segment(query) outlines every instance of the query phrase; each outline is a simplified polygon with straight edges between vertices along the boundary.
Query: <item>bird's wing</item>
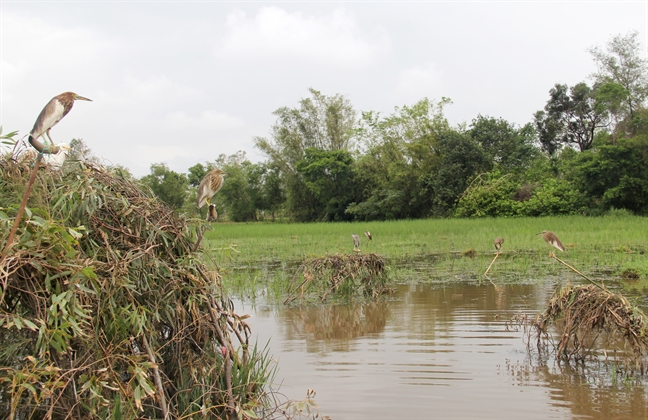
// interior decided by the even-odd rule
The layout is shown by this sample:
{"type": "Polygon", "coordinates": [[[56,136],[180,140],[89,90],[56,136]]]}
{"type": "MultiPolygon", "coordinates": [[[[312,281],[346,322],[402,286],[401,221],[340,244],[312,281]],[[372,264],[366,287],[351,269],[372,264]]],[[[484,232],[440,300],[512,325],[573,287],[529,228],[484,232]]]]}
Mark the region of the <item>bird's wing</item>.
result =
{"type": "Polygon", "coordinates": [[[62,104],[56,99],[52,99],[41,112],[38,117],[31,132],[32,136],[37,138],[54,126],[62,119],[65,113],[65,110],[62,104]]]}
{"type": "Polygon", "coordinates": [[[202,180],[198,187],[197,203],[197,207],[200,208],[205,205],[208,198],[210,183],[209,176],[205,176],[202,180]]]}

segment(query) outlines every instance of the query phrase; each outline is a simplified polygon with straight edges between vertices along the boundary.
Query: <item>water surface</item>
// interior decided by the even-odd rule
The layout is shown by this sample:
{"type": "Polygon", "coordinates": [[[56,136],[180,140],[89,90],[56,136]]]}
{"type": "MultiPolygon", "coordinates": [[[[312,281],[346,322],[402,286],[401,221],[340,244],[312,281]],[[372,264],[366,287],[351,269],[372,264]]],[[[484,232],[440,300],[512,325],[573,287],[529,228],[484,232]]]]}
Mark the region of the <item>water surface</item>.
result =
{"type": "Polygon", "coordinates": [[[270,352],[278,363],[277,382],[282,382],[279,391],[294,400],[304,399],[308,389],[314,389],[321,414],[334,419],[574,419],[633,419],[648,418],[646,387],[613,379],[608,369],[559,364],[552,357],[537,351],[533,342],[529,353],[523,329],[511,322],[511,318],[537,315],[551,296],[556,286],[550,282],[530,285],[495,286],[487,282],[483,284],[458,283],[443,286],[409,284],[396,286],[396,293],[387,301],[350,305],[325,305],[305,307],[237,303],[237,312],[253,314],[249,322],[261,346],[270,340],[270,352]]]}

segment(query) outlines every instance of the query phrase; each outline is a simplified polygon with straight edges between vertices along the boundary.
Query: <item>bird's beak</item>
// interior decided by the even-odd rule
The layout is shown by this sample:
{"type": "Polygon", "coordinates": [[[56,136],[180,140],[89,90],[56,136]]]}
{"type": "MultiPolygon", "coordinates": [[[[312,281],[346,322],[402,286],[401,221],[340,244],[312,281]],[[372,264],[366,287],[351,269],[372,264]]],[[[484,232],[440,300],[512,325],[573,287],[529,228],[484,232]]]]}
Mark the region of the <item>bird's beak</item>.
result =
{"type": "Polygon", "coordinates": [[[65,144],[60,145],[61,148],[68,150],[72,150],[72,148],[65,144]]]}
{"type": "Polygon", "coordinates": [[[81,100],[88,101],[92,101],[91,99],[87,98],[77,95],[75,95],[75,100],[81,100]]]}

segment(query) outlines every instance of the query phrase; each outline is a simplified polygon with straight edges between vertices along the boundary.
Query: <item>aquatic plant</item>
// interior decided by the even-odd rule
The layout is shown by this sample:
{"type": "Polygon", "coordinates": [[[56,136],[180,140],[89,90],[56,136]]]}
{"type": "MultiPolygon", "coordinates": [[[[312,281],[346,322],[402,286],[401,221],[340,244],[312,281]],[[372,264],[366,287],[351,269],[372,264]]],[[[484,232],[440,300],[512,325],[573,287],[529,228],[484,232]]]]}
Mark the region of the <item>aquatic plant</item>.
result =
{"type": "Polygon", "coordinates": [[[349,255],[333,255],[307,260],[297,271],[292,279],[288,295],[284,303],[292,302],[299,297],[301,301],[307,292],[315,293],[323,303],[327,298],[332,293],[343,296],[351,297],[357,294],[364,296],[374,297],[386,293],[390,290],[387,284],[386,268],[384,260],[376,254],[351,254],[349,255]],[[299,273],[304,280],[298,284],[299,273]]]}
{"type": "Polygon", "coordinates": [[[568,285],[559,288],[534,324],[539,337],[549,337],[548,327],[555,324],[558,328],[558,336],[557,353],[566,360],[585,360],[590,356],[596,340],[605,338],[604,343],[598,343],[597,348],[603,348],[607,345],[612,345],[618,355],[632,364],[641,371],[643,367],[642,357],[648,354],[648,319],[642,310],[633,305],[621,294],[613,293],[596,285],[568,285]],[[626,348],[632,350],[627,353],[626,348]]]}
{"type": "MultiPolygon", "coordinates": [[[[191,418],[221,418],[234,414],[251,417],[266,399],[265,387],[275,373],[266,353],[249,344],[250,330],[243,317],[235,313],[231,300],[224,293],[219,272],[207,269],[193,249],[195,235],[189,221],[175,213],[151,194],[117,171],[79,162],[68,162],[60,172],[41,167],[16,237],[0,267],[0,418],[191,418]]],[[[5,244],[31,169],[32,159],[17,160],[0,160],[0,236],[5,244]]]]}

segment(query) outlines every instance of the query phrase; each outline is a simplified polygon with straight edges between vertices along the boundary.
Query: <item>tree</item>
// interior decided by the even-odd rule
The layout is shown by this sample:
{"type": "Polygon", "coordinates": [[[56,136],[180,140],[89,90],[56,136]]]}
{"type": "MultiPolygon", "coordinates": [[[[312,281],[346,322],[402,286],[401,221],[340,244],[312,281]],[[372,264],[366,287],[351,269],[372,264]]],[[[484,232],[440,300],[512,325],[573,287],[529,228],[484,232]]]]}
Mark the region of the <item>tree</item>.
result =
{"type": "Polygon", "coordinates": [[[425,194],[423,181],[428,174],[436,171],[441,159],[439,146],[437,138],[439,134],[451,129],[443,113],[443,108],[452,102],[445,97],[436,104],[426,98],[411,106],[397,107],[394,113],[384,118],[374,112],[364,112],[357,134],[358,140],[366,151],[357,161],[357,180],[362,189],[360,201],[350,206],[348,210],[355,217],[362,220],[414,218],[427,216],[431,207],[430,197],[425,194]]]}
{"type": "Polygon", "coordinates": [[[556,84],[550,91],[550,97],[543,111],[538,111],[534,117],[542,148],[551,155],[555,153],[562,145],[577,145],[580,151],[591,149],[596,131],[609,126],[609,112],[597,98],[597,90],[590,88],[586,83],[582,82],[570,88],[564,84],[556,84]]]}
{"type": "Polygon", "coordinates": [[[304,209],[309,203],[308,190],[301,175],[297,170],[297,164],[305,158],[305,150],[311,148],[326,151],[351,150],[353,137],[357,116],[348,99],[341,95],[327,96],[312,88],[308,90],[312,97],[301,99],[298,108],[283,107],[276,110],[277,121],[273,126],[271,132],[271,138],[259,137],[254,138],[255,146],[261,150],[269,159],[269,164],[279,169],[285,188],[289,209],[304,209]]]}
{"type": "Polygon", "coordinates": [[[487,157],[480,145],[467,134],[454,131],[447,131],[440,134],[438,139],[441,153],[441,158],[438,169],[434,172],[426,174],[423,179],[424,188],[423,193],[431,200],[431,215],[444,217],[450,215],[461,195],[467,188],[471,179],[480,172],[485,170],[489,164],[487,157]]]}
{"type": "Polygon", "coordinates": [[[315,148],[307,148],[305,152],[305,158],[297,164],[297,170],[303,178],[306,188],[305,195],[309,198],[301,203],[302,205],[293,208],[297,213],[298,220],[307,221],[344,221],[353,218],[345,212],[349,204],[355,200],[356,192],[355,175],[353,169],[354,160],[349,152],[344,150],[326,151],[315,148]]]}
{"type": "Polygon", "coordinates": [[[151,173],[139,179],[143,184],[148,186],[159,198],[171,207],[175,209],[181,208],[185,201],[187,194],[187,189],[189,184],[186,176],[170,170],[165,163],[153,163],[150,168],[151,173]]]}
{"type": "Polygon", "coordinates": [[[606,51],[599,47],[595,47],[588,49],[598,67],[598,71],[592,75],[597,84],[602,85],[609,82],[617,83],[624,88],[627,94],[623,101],[623,105],[620,109],[624,116],[632,117],[637,109],[643,107],[648,97],[648,61],[642,57],[643,53],[639,40],[639,34],[636,30],[624,36],[618,34],[608,42],[606,51]]]}
{"type": "Polygon", "coordinates": [[[527,169],[539,150],[534,146],[535,129],[531,123],[519,128],[503,119],[497,119],[480,115],[473,120],[469,132],[470,136],[480,144],[489,161],[498,167],[505,173],[527,169]]]}

